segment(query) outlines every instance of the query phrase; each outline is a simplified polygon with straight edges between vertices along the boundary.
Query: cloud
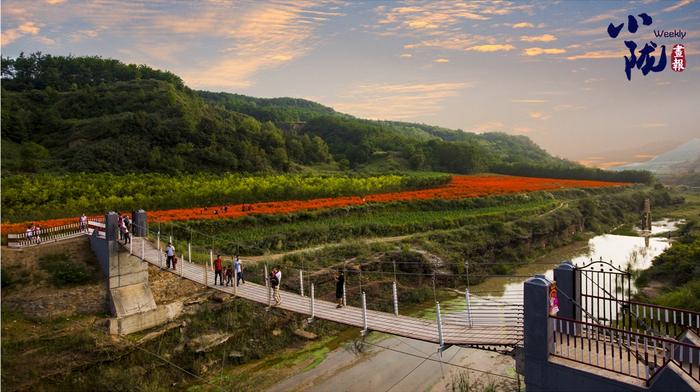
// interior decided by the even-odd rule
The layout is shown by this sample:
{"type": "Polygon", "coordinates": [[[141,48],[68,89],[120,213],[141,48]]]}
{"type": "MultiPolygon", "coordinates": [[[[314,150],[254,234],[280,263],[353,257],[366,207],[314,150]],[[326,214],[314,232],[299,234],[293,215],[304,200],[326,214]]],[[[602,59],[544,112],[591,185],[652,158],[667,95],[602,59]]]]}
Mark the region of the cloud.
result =
{"type": "Polygon", "coordinates": [[[693,3],[694,0],[681,0],[672,6],[663,9],[662,12],[671,12],[686,6],[692,3],[693,3]]]}
{"type": "Polygon", "coordinates": [[[568,60],[591,59],[600,59],[619,58],[623,58],[625,52],[621,50],[602,50],[600,51],[591,51],[581,54],[567,57],[568,60]]]}
{"type": "Polygon", "coordinates": [[[518,103],[544,103],[548,102],[548,100],[536,99],[511,99],[511,102],[518,103]]]}
{"type": "Polygon", "coordinates": [[[434,60],[434,62],[439,63],[448,63],[449,61],[449,59],[445,58],[438,58],[434,60]]]}
{"type": "Polygon", "coordinates": [[[46,3],[53,5],[62,3],[66,1],[67,0],[46,0],[46,3]]]}
{"type": "Polygon", "coordinates": [[[511,130],[516,134],[527,134],[533,132],[533,129],[528,127],[515,127],[511,130]]]}
{"type": "Polygon", "coordinates": [[[79,42],[83,40],[84,39],[90,39],[95,38],[99,35],[99,31],[96,29],[83,29],[85,30],[80,30],[70,34],[69,36],[70,36],[71,41],[75,42],[79,42]]]}
{"type": "Polygon", "coordinates": [[[219,13],[210,10],[201,14],[199,18],[184,18],[180,20],[161,21],[161,25],[175,32],[185,34],[198,33],[222,36],[233,41],[233,45],[223,49],[224,58],[211,64],[209,61],[200,69],[182,74],[184,81],[198,88],[221,88],[232,89],[250,87],[253,83],[253,76],[261,70],[278,67],[306,55],[318,42],[316,30],[331,17],[342,14],[334,12],[325,12],[314,9],[317,5],[312,2],[300,1],[284,3],[262,3],[244,12],[239,11],[233,14],[233,19],[224,24],[219,13]],[[212,20],[218,22],[212,25],[212,20]]]}
{"type": "Polygon", "coordinates": [[[593,23],[598,23],[603,21],[614,20],[618,15],[622,13],[627,12],[627,9],[616,9],[605,13],[596,15],[592,17],[586,19],[578,23],[586,24],[593,23]]]}
{"type": "Polygon", "coordinates": [[[404,53],[399,56],[402,58],[411,58],[412,56],[412,54],[408,53],[404,53]]]}
{"type": "Polygon", "coordinates": [[[22,37],[26,35],[33,35],[35,36],[39,34],[40,28],[33,22],[22,22],[18,27],[11,29],[3,29],[1,37],[2,45],[7,45],[22,37]]]}
{"type": "Polygon", "coordinates": [[[537,120],[546,120],[550,118],[551,116],[543,112],[535,111],[529,113],[530,117],[537,120]]]}
{"type": "Polygon", "coordinates": [[[524,49],[523,54],[527,56],[537,56],[545,54],[559,54],[566,53],[566,49],[554,48],[547,48],[531,47],[533,48],[528,48],[524,49]]]}
{"type": "Polygon", "coordinates": [[[663,128],[668,127],[668,124],[664,123],[643,123],[645,124],[640,124],[639,127],[644,128],[663,128]]]}
{"type": "Polygon", "coordinates": [[[544,35],[534,36],[522,36],[521,35],[520,40],[526,42],[549,42],[557,40],[557,39],[554,35],[548,34],[542,34],[544,35]]]}
{"type": "Polygon", "coordinates": [[[476,125],[472,127],[474,131],[479,132],[496,131],[504,128],[504,123],[503,123],[499,121],[490,121],[492,122],[481,123],[476,125]]]}
{"type": "Polygon", "coordinates": [[[457,96],[460,91],[470,86],[470,83],[460,82],[438,83],[390,84],[386,83],[366,84],[349,89],[347,93],[341,96],[341,101],[331,104],[335,109],[344,112],[367,118],[380,119],[414,119],[421,116],[429,116],[437,114],[442,108],[442,102],[449,97],[457,96]]]}
{"type": "Polygon", "coordinates": [[[532,28],[536,27],[531,23],[527,22],[520,22],[512,25],[512,28],[516,29],[521,28],[532,28]]]}
{"type": "Polygon", "coordinates": [[[481,45],[493,45],[503,42],[509,42],[510,37],[504,35],[496,36],[486,36],[468,33],[465,28],[471,23],[488,20],[518,11],[530,11],[534,6],[507,1],[502,1],[490,3],[484,2],[456,2],[449,0],[439,1],[419,1],[393,7],[381,6],[374,8],[379,17],[377,23],[367,27],[377,35],[393,35],[413,38],[416,42],[403,47],[407,49],[422,47],[433,47],[452,50],[501,51],[503,47],[492,49],[478,50],[481,45]]]}
{"type": "Polygon", "coordinates": [[[481,45],[473,46],[467,49],[468,50],[480,52],[488,52],[509,51],[515,49],[515,46],[508,44],[487,44],[485,45],[481,45]]]}

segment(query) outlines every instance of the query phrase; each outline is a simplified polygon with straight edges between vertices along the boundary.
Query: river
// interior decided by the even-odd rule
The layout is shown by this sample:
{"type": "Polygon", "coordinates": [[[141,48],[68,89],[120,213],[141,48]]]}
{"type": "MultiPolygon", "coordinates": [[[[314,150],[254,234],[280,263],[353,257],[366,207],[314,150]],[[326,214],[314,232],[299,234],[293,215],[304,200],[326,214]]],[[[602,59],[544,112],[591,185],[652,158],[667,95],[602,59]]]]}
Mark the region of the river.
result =
{"type": "MultiPolygon", "coordinates": [[[[480,385],[479,389],[494,383],[497,390],[514,389],[517,384],[514,359],[510,356],[484,350],[450,347],[442,353],[442,363],[435,360],[439,359],[436,345],[410,339],[381,334],[371,333],[362,355],[358,354],[348,346],[335,349],[328,354],[324,361],[313,369],[282,381],[269,391],[303,390],[310,391],[440,391],[451,390],[451,384],[459,382],[459,377],[468,374],[472,385],[476,383],[480,385]]],[[[516,270],[513,277],[492,278],[470,288],[474,297],[506,302],[517,302],[522,295],[524,277],[541,273],[553,279],[553,268],[564,260],[570,260],[579,266],[601,258],[621,269],[643,270],[649,267],[653,258],[660,254],[671,245],[669,240],[661,237],[644,237],[604,234],[592,238],[586,242],[575,243],[559,248],[516,270]]],[[[653,235],[675,229],[677,222],[665,220],[653,223],[653,235]]],[[[455,302],[465,301],[456,298],[455,302]]]]}

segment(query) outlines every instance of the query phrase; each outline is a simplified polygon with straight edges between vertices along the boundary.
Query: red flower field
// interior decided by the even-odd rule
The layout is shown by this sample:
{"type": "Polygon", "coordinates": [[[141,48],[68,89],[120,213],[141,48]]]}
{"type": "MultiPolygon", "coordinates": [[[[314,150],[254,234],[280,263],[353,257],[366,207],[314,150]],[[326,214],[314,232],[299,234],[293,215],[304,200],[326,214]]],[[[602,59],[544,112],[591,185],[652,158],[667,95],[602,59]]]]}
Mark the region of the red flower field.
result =
{"type": "MultiPolygon", "coordinates": [[[[572,180],[492,175],[473,175],[471,176],[453,176],[450,182],[438,187],[413,191],[394,192],[362,196],[353,196],[304,200],[279,201],[229,205],[226,212],[219,206],[153,211],[148,211],[149,220],[157,222],[228,218],[234,218],[257,214],[285,214],[299,211],[341,207],[369,203],[437,199],[456,199],[503,194],[572,188],[589,188],[623,186],[629,183],[582,180],[572,180]]],[[[53,227],[77,221],[77,217],[34,222],[44,228],[53,227]]],[[[2,233],[23,231],[28,223],[2,224],[2,233]]]]}

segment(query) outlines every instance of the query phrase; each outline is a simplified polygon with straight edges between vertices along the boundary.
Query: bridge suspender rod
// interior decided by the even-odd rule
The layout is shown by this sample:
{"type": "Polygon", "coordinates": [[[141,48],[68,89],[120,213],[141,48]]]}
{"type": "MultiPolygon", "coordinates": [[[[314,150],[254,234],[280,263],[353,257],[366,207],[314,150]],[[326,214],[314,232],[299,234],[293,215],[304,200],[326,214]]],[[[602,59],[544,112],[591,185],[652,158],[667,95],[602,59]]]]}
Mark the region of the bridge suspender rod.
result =
{"type": "Polygon", "coordinates": [[[362,301],[363,319],[363,328],[362,333],[361,331],[362,336],[367,336],[368,332],[367,313],[366,299],[366,295],[365,292],[362,292],[362,296],[361,297],[362,301]]]}
{"type": "Polygon", "coordinates": [[[191,244],[192,243],[188,242],[188,260],[190,264],[192,262],[191,253],[191,244]]]}
{"type": "Polygon", "coordinates": [[[180,277],[183,278],[183,268],[185,261],[184,256],[184,252],[182,255],[181,253],[180,266],[180,277]]]}
{"type": "Polygon", "coordinates": [[[343,284],[342,290],[343,290],[342,296],[343,306],[347,306],[346,295],[346,286],[344,281],[343,284]]]}
{"type": "Polygon", "coordinates": [[[437,324],[437,328],[439,343],[439,351],[441,352],[444,348],[444,342],[442,326],[442,322],[441,315],[440,306],[439,302],[436,302],[436,312],[437,324]]]}
{"type": "MultiPolygon", "coordinates": [[[[159,252],[161,250],[160,235],[160,228],[157,233],[157,248],[159,252]]],[[[160,224],[159,225],[160,227],[160,224]]]]}
{"type": "Polygon", "coordinates": [[[348,277],[348,273],[347,275],[346,270],[347,261],[345,261],[343,265],[343,269],[344,277],[345,277],[343,282],[342,291],[342,302],[343,306],[347,306],[346,295],[346,281],[348,277]]]}
{"type": "Polygon", "coordinates": [[[309,284],[311,285],[311,289],[310,300],[310,310],[311,316],[309,320],[309,321],[313,321],[315,317],[315,294],[314,283],[309,284]]]}
{"type": "Polygon", "coordinates": [[[304,291],[303,276],[303,272],[300,268],[299,272],[300,290],[300,295],[303,296],[304,296],[304,291]]]}
{"type": "Polygon", "coordinates": [[[398,306],[397,289],[397,285],[395,280],[394,282],[392,282],[393,295],[394,315],[398,317],[399,313],[398,306]]]}
{"type": "Polygon", "coordinates": [[[132,255],[133,255],[133,241],[130,240],[129,243],[129,254],[132,255]]]}
{"type": "Polygon", "coordinates": [[[170,235],[169,238],[169,243],[172,243],[172,235],[170,235]]]}
{"type": "Polygon", "coordinates": [[[468,287],[467,287],[465,291],[466,302],[467,308],[467,319],[469,327],[472,327],[472,318],[470,302],[470,291],[468,287]]]}
{"type": "Polygon", "coordinates": [[[396,281],[397,281],[396,274],[396,261],[392,259],[394,278],[392,284],[393,299],[394,311],[394,315],[397,316],[399,315],[398,310],[397,286],[396,281]]]}
{"type": "Polygon", "coordinates": [[[268,307],[271,307],[271,289],[270,284],[267,264],[265,264],[264,267],[264,271],[265,277],[264,277],[267,290],[268,298],[268,307]]]}
{"type": "Polygon", "coordinates": [[[145,259],[145,237],[141,237],[141,258],[143,262],[145,259]]]}
{"type": "MultiPolygon", "coordinates": [[[[238,273],[236,268],[234,264],[233,271],[233,285],[234,295],[237,295],[238,283],[238,273]]],[[[234,259],[235,261],[235,258],[234,259]]]]}
{"type": "Polygon", "coordinates": [[[208,269],[206,265],[204,264],[202,265],[204,272],[204,285],[207,286],[208,286],[208,269]]]}
{"type": "Polygon", "coordinates": [[[213,249],[210,249],[210,268],[214,269],[213,268],[213,249]]]}

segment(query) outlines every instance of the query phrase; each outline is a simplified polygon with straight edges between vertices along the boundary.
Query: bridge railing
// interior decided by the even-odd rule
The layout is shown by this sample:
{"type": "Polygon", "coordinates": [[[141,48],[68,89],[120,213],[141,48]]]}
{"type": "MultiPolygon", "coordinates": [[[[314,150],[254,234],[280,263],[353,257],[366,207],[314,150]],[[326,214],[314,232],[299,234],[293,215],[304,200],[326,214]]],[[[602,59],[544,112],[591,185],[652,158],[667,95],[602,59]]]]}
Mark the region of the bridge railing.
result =
{"type": "Polygon", "coordinates": [[[645,303],[636,301],[616,299],[582,294],[584,304],[596,304],[595,308],[608,310],[604,312],[593,312],[583,316],[584,320],[594,323],[593,316],[599,316],[598,321],[602,321],[611,326],[627,330],[653,332],[662,335],[677,337],[686,330],[690,330],[696,333],[700,333],[700,312],[645,303]],[[606,319],[603,314],[610,312],[606,319]]]}
{"type": "Polygon", "coordinates": [[[58,241],[64,239],[70,238],[85,234],[89,234],[92,230],[96,229],[104,231],[104,224],[95,220],[88,220],[87,226],[81,227],[80,223],[76,222],[58,226],[40,229],[29,233],[25,232],[21,233],[7,233],[7,243],[9,247],[17,248],[21,248],[39,244],[58,241]]]}
{"type": "Polygon", "coordinates": [[[556,316],[549,316],[552,332],[550,338],[549,352],[550,356],[558,357],[643,380],[648,384],[664,367],[673,362],[692,378],[700,382],[700,347],[695,345],[674,340],[607,326],[600,325],[556,316]]]}

